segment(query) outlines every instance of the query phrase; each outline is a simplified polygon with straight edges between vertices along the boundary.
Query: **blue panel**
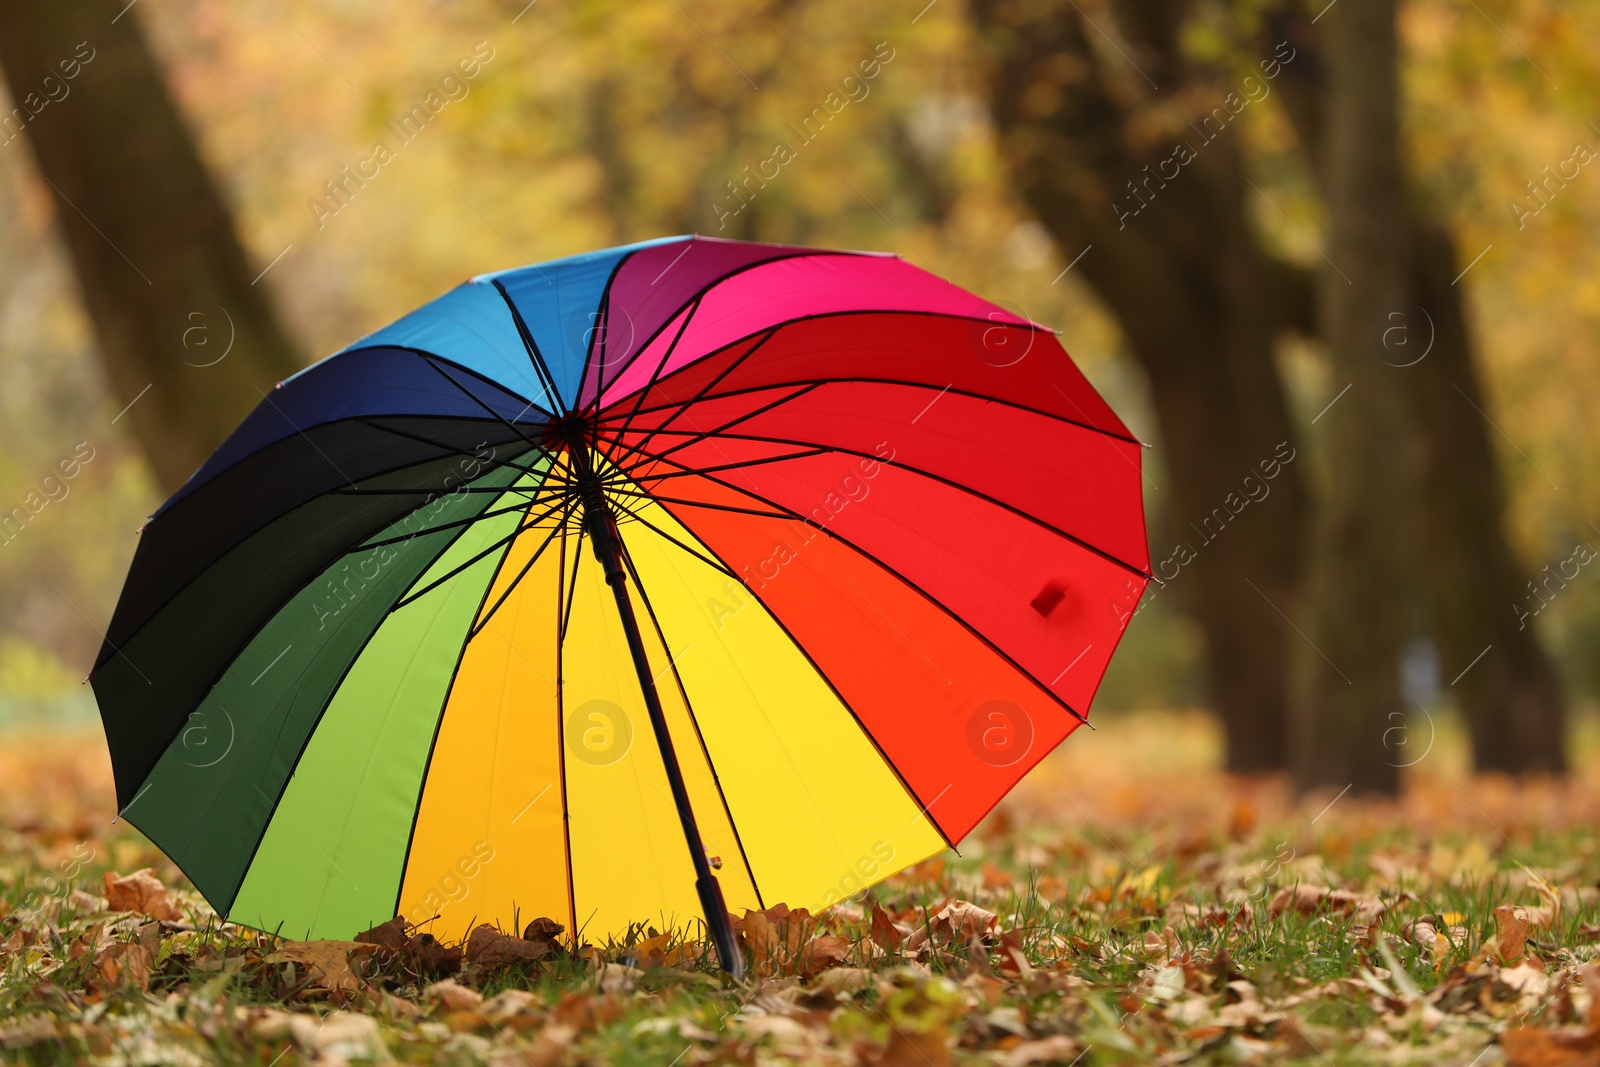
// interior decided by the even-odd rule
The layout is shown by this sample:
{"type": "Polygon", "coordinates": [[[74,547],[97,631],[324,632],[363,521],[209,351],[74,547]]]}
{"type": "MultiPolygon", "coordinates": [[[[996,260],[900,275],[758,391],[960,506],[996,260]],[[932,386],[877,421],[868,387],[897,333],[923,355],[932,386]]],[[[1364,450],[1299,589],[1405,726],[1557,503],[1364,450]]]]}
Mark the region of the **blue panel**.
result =
{"type": "Polygon", "coordinates": [[[606,285],[619,262],[631,253],[654,245],[690,239],[682,236],[666,238],[579,255],[541,264],[478,276],[472,282],[485,283],[499,282],[511,296],[533,338],[566,407],[576,407],[584,367],[593,330],[606,285]]]}
{"type": "Polygon", "coordinates": [[[295,375],[273,390],[156,514],[163,512],[220,472],[260,449],[311,427],[338,420],[367,416],[434,416],[533,423],[542,423],[547,416],[528,402],[456,367],[444,367],[449,379],[430,362],[413,352],[390,348],[364,348],[328,358],[295,375]]]}
{"type": "Polygon", "coordinates": [[[345,353],[355,349],[382,346],[406,347],[424,350],[471,369],[549,411],[556,410],[540,381],[503,297],[493,285],[474,278],[340,351],[345,353]]]}

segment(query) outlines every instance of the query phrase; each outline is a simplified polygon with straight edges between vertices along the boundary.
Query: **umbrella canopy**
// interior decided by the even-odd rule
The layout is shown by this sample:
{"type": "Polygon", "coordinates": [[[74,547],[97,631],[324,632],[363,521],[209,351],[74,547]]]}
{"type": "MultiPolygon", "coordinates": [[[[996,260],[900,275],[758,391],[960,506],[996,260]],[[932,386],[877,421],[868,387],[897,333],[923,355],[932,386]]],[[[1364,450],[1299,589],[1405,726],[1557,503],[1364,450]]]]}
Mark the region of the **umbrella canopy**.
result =
{"type": "Polygon", "coordinates": [[[1140,446],[1045,329],[891,256],[676,237],[475,278],[279,385],[147,525],[93,674],[124,816],[160,846],[229,921],[297,937],[346,937],[399,914],[444,936],[548,915],[593,939],[643,922],[679,926],[719,903],[695,887],[716,866],[728,907],[826,906],[955,843],[1082,719],[1149,574],[1140,487],[1140,446]]]}

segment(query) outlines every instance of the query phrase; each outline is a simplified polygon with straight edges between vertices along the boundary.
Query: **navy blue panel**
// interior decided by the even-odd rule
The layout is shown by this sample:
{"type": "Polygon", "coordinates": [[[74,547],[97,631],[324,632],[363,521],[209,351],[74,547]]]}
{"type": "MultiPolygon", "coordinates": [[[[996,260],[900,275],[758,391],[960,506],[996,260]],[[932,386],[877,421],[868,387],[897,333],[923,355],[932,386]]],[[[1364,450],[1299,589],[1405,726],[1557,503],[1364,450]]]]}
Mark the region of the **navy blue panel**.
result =
{"type": "Polygon", "coordinates": [[[493,420],[496,415],[513,422],[544,423],[546,414],[523,399],[459,367],[444,365],[442,369],[416,353],[394,348],[365,348],[330,357],[287,380],[269,394],[157,514],[162,514],[217,474],[271,443],[318,425],[359,416],[411,415],[493,420]]]}
{"type": "Polygon", "coordinates": [[[503,296],[492,284],[482,279],[474,278],[342,350],[341,354],[362,348],[381,347],[414,348],[434,354],[468,368],[552,412],[559,406],[547,395],[503,296]]]}

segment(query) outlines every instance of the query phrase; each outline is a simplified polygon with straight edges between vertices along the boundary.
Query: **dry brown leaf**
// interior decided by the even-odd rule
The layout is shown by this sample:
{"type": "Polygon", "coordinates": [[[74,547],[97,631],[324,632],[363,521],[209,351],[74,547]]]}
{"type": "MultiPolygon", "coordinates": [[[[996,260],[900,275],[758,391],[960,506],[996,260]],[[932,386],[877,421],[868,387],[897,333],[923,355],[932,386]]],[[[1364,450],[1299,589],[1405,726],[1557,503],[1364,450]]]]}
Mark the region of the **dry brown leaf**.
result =
{"type": "Polygon", "coordinates": [[[429,985],[423,992],[437,999],[440,1007],[447,1011],[464,1011],[476,1009],[483,1003],[483,996],[475,990],[461,985],[450,979],[446,979],[429,985]]]}
{"type": "Polygon", "coordinates": [[[483,968],[492,969],[515,964],[534,962],[551,953],[554,947],[550,941],[529,941],[503,932],[487,924],[480,924],[469,936],[465,949],[465,960],[483,968]]]}
{"type": "Polygon", "coordinates": [[[1537,930],[1549,930],[1559,927],[1562,918],[1563,904],[1561,892],[1539,873],[1525,868],[1528,879],[1528,886],[1540,896],[1542,905],[1523,909],[1525,918],[1530,928],[1537,930]]]}
{"type": "Polygon", "coordinates": [[[997,922],[997,915],[970,902],[954,900],[947,903],[911,934],[904,943],[906,950],[915,951],[929,945],[938,948],[968,945],[974,938],[984,939],[992,935],[997,922]]]}
{"type": "Polygon", "coordinates": [[[1565,1027],[1553,1029],[1518,1028],[1500,1035],[1499,1042],[1509,1067],[1600,1067],[1600,1045],[1594,1032],[1587,1027],[1565,1027]]]}
{"type": "Polygon", "coordinates": [[[848,997],[872,987],[873,981],[873,972],[867,969],[841,966],[824,970],[815,976],[814,985],[819,988],[826,989],[840,997],[848,997]]]}
{"type": "Polygon", "coordinates": [[[132,911],[160,920],[178,922],[184,919],[183,912],[171,902],[167,888],[154,876],[152,868],[145,868],[121,877],[109,871],[103,874],[103,893],[108,907],[115,911],[132,911]]]}
{"type": "Polygon", "coordinates": [[[1524,915],[1518,914],[1522,909],[1509,905],[1499,905],[1493,911],[1497,928],[1495,950],[1501,964],[1508,964],[1521,959],[1525,951],[1525,945],[1529,925],[1524,915]]]}
{"type": "Polygon", "coordinates": [[[893,953],[898,950],[902,942],[904,935],[874,899],[871,903],[871,923],[870,936],[873,942],[886,952],[893,953]]]}
{"type": "Polygon", "coordinates": [[[442,977],[458,973],[463,961],[463,950],[458,947],[445,946],[430,934],[418,932],[402,918],[398,916],[385,923],[357,935],[355,942],[375,946],[380,950],[376,957],[381,963],[396,959],[411,973],[423,976],[442,977]]]}
{"type": "Polygon", "coordinates": [[[1269,903],[1269,912],[1275,916],[1291,909],[1301,914],[1309,915],[1324,910],[1350,915],[1363,925],[1372,925],[1385,913],[1387,905],[1376,898],[1338,889],[1309,884],[1299,884],[1280,890],[1269,903]]]}
{"type": "Polygon", "coordinates": [[[833,935],[822,935],[813,939],[802,948],[797,962],[799,972],[804,976],[810,976],[843,964],[851,960],[853,956],[851,943],[845,938],[833,935]]]}
{"type": "Polygon", "coordinates": [[[788,965],[797,960],[802,946],[808,941],[817,923],[806,909],[791,909],[781,903],[764,910],[747,910],[738,926],[746,946],[750,949],[754,966],[759,970],[788,965]]]}
{"type": "Polygon", "coordinates": [[[579,1032],[588,1032],[615,1021],[623,1016],[627,1010],[625,1003],[620,997],[608,992],[597,995],[586,991],[576,990],[565,993],[552,1012],[552,1021],[576,1028],[579,1032]]]}
{"type": "Polygon", "coordinates": [[[47,1015],[38,1014],[28,1016],[12,1026],[0,1029],[0,1048],[11,1050],[23,1049],[33,1045],[59,1040],[56,1022],[47,1015]]]}
{"type": "Polygon", "coordinates": [[[997,952],[1000,958],[999,972],[1007,977],[1026,981],[1032,976],[1034,969],[1025,954],[1022,933],[1013,929],[1002,934],[997,952]]]}
{"type": "Polygon", "coordinates": [[[303,1049],[320,1053],[331,1059],[344,1060],[358,1059],[369,1060],[384,1060],[388,1058],[376,1020],[369,1016],[354,1012],[336,1011],[323,1018],[309,1015],[295,1015],[290,1020],[289,1029],[296,1043],[303,1049]]]}
{"type": "Polygon", "coordinates": [[[353,940],[359,943],[376,945],[382,948],[397,950],[404,949],[410,939],[410,933],[406,921],[401,917],[397,917],[355,936],[353,940]]]}
{"type": "Polygon", "coordinates": [[[897,1026],[892,1030],[888,1044],[879,1054],[861,1057],[874,1067],[951,1067],[952,1062],[948,1042],[942,1027],[923,1033],[909,1033],[897,1026]]]}
{"type": "Polygon", "coordinates": [[[273,953],[264,959],[269,963],[294,963],[304,968],[311,986],[333,992],[349,994],[362,992],[365,987],[350,966],[351,953],[370,954],[377,947],[350,941],[324,940],[285,942],[273,953]]]}
{"type": "Polygon", "coordinates": [[[127,984],[142,991],[148,989],[153,953],[144,943],[136,942],[115,942],[96,952],[95,957],[96,974],[101,988],[127,984]]]}
{"type": "Polygon", "coordinates": [[[565,927],[560,923],[548,917],[539,917],[530,922],[523,932],[523,939],[531,941],[545,940],[552,942],[557,942],[565,927]]]}

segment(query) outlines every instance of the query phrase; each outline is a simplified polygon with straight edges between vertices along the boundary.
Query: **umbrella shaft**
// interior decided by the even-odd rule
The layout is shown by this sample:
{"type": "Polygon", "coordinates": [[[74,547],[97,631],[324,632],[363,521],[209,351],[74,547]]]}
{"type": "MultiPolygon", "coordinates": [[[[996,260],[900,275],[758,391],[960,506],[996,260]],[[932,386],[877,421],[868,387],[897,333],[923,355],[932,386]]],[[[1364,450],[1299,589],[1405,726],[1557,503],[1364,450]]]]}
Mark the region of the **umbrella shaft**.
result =
{"type": "Polygon", "coordinates": [[[696,875],[696,886],[708,927],[724,969],[739,979],[744,972],[743,957],[736,945],[720,887],[709,865],[703,843],[691,811],[689,798],[651,670],[637,617],[627,588],[622,546],[614,515],[591,464],[581,430],[574,426],[568,432],[569,453],[584,512],[584,524],[593,541],[594,551],[614,595],[621,621],[696,875]]]}

